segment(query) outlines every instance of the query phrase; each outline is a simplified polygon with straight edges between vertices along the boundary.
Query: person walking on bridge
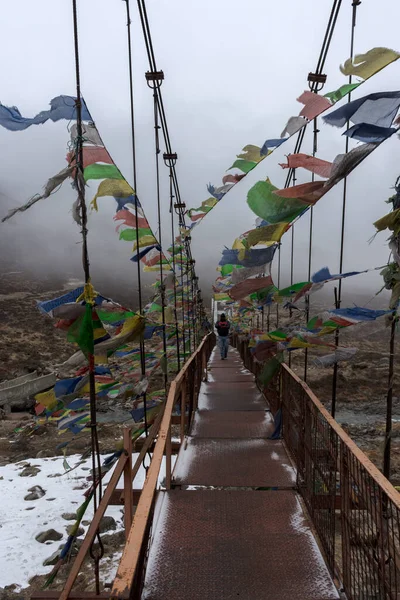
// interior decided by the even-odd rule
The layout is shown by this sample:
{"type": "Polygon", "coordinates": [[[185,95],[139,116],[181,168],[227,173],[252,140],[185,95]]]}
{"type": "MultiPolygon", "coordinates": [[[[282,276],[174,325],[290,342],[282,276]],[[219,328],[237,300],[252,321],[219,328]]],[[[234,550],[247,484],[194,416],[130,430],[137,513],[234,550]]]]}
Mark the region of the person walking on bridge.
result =
{"type": "Polygon", "coordinates": [[[224,313],[220,314],[220,320],[215,324],[218,334],[218,343],[221,355],[221,359],[224,360],[228,357],[227,356],[229,345],[229,335],[230,325],[229,320],[228,322],[224,313]]]}

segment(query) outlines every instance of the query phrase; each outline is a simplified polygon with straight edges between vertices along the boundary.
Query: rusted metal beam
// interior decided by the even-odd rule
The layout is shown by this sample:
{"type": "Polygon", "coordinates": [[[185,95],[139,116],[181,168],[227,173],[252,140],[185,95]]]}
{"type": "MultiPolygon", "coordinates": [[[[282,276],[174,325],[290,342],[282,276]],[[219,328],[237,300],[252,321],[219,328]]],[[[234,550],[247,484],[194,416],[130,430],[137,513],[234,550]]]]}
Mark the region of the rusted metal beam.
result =
{"type": "MultiPolygon", "coordinates": [[[[175,441],[171,441],[171,446],[172,454],[178,454],[180,447],[180,442],[175,441]]],[[[145,439],[140,439],[136,441],[135,446],[135,451],[141,451],[143,448],[145,443],[145,439]]],[[[150,445],[146,448],[146,451],[153,452],[155,447],[156,441],[153,440],[150,445]]]]}
{"type": "Polygon", "coordinates": [[[181,444],[183,441],[185,436],[186,420],[186,381],[185,379],[182,383],[181,389],[180,394],[181,392],[181,413],[180,432],[180,436],[181,444]]]}
{"type": "Polygon", "coordinates": [[[144,539],[148,521],[154,498],[159,473],[165,449],[168,431],[170,426],[170,418],[175,401],[177,384],[174,380],[171,384],[163,417],[160,428],[158,439],[139,501],[130,532],[127,540],[113,585],[111,594],[112,598],[119,599],[129,597],[140,556],[142,544],[144,539]]]}
{"type": "MultiPolygon", "coordinates": [[[[77,591],[75,592],[71,592],[69,596],[69,600],[102,600],[110,598],[110,592],[100,592],[100,595],[93,592],[87,592],[77,591]]],[[[56,590],[40,590],[42,591],[33,592],[31,595],[31,600],[56,600],[60,599],[60,592],[56,590]]]]}
{"type": "Polygon", "coordinates": [[[96,535],[101,520],[109,504],[112,493],[115,489],[124,470],[128,458],[124,453],[119,459],[96,512],[73,564],[64,587],[59,597],[62,600],[67,600],[73,598],[70,595],[72,588],[79,573],[87,553],[96,535]]]}
{"type": "Polygon", "coordinates": [[[133,480],[132,473],[132,439],[130,429],[126,428],[125,427],[123,436],[124,448],[127,455],[127,459],[123,473],[124,477],[124,488],[123,492],[124,496],[124,516],[125,536],[128,537],[128,533],[132,524],[133,516],[133,495],[132,484],[133,480]]]}
{"type": "Polygon", "coordinates": [[[171,453],[172,455],[171,446],[171,427],[170,425],[167,433],[166,446],[166,489],[169,490],[171,489],[171,453]]]}
{"type": "MultiPolygon", "coordinates": [[[[60,600],[67,600],[71,598],[70,593],[81,568],[86,555],[94,538],[101,519],[105,513],[107,507],[113,499],[112,504],[124,504],[124,499],[126,492],[127,481],[124,476],[124,489],[120,491],[120,502],[115,501],[116,491],[116,487],[120,478],[126,467],[126,463],[129,458],[128,453],[121,457],[115,469],[91,524],[76,558],[74,562],[66,583],[60,595],[60,600]]],[[[150,445],[157,434],[163,411],[160,411],[153,424],[133,468],[129,470],[131,480],[129,486],[132,489],[132,483],[141,465],[141,463],[150,445]]],[[[125,429],[124,434],[124,445],[128,445],[132,450],[132,444],[128,440],[128,435],[125,429]]],[[[129,496],[133,499],[130,503],[133,507],[134,497],[133,492],[129,496]]],[[[130,522],[132,522],[132,514],[130,522]]],[[[129,439],[131,434],[129,432],[129,439]]],[[[136,495],[137,503],[138,499],[136,495]]]]}
{"type": "MultiPolygon", "coordinates": [[[[113,491],[108,505],[119,505],[123,506],[125,504],[124,497],[124,488],[118,488],[113,491]]],[[[142,490],[140,489],[132,489],[132,505],[137,507],[142,490]]]]}

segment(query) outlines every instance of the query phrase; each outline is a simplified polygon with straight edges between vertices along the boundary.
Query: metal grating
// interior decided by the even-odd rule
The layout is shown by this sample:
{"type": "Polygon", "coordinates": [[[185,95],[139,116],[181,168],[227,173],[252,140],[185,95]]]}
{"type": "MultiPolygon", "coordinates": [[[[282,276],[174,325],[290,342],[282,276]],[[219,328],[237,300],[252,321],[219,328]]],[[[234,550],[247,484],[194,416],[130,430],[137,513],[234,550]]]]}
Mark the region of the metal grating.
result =
{"type": "Polygon", "coordinates": [[[178,456],[174,470],[173,483],[177,485],[195,485],[225,487],[269,487],[292,488],[295,483],[295,472],[291,466],[282,442],[278,441],[242,439],[242,440],[186,438],[178,456]]]}
{"type": "Polygon", "coordinates": [[[264,411],[225,411],[219,412],[202,410],[195,414],[194,421],[190,433],[191,437],[202,438],[226,438],[233,439],[250,438],[254,439],[259,438],[265,439],[273,433],[275,427],[270,412],[264,411]]]}
{"type": "Polygon", "coordinates": [[[230,600],[286,600],[335,600],[339,598],[302,512],[297,496],[294,492],[228,491],[172,491],[159,493],[152,535],[152,543],[148,560],[142,600],[203,600],[207,599],[230,600]]]}

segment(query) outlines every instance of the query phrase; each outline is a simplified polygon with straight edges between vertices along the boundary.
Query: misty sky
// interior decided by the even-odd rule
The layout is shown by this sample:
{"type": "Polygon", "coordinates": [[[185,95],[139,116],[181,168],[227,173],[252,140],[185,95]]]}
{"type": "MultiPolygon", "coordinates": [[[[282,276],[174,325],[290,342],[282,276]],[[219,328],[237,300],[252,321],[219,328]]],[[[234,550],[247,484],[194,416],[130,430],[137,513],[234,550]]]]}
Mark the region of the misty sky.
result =
{"type": "MultiPolygon", "coordinates": [[[[330,0],[287,0],[281,3],[264,0],[147,0],[157,64],[165,73],[163,92],[173,149],[179,156],[177,167],[182,196],[188,207],[197,207],[208,197],[207,182],[220,186],[223,175],[246,144],[262,145],[267,138],[279,137],[288,118],[301,110],[296,98],[307,86],[307,72],[314,71],[331,6],[330,0]]],[[[0,55],[1,103],[17,106],[25,117],[46,109],[53,96],[75,93],[71,0],[20,0],[2,7],[0,37],[3,49],[0,55]]],[[[132,183],[132,175],[125,3],[121,0],[78,0],[82,93],[109,151],[127,179],[132,183]]],[[[15,254],[19,262],[33,268],[64,273],[80,273],[80,234],[69,212],[76,196],[67,181],[60,192],[1,226],[1,255],[15,254]]],[[[388,254],[385,232],[368,245],[374,230],[372,223],[389,209],[385,202],[399,173],[400,140],[393,135],[349,177],[344,270],[360,270],[385,264],[388,254]]],[[[0,181],[1,216],[41,190],[48,178],[64,167],[69,134],[65,122],[47,123],[18,133],[0,129],[1,176],[0,181]]],[[[287,173],[277,165],[294,149],[295,137],[271,155],[229,193],[193,233],[193,251],[204,294],[209,291],[223,247],[231,245],[235,237],[253,226],[255,217],[246,204],[247,191],[257,181],[269,175],[274,185],[283,187],[287,173]]],[[[151,225],[156,230],[155,168],[152,94],[143,77],[148,68],[135,2],[132,1],[135,101],[137,124],[138,194],[151,225]]],[[[116,205],[110,197],[99,200],[100,213],[90,215],[90,248],[93,278],[106,276],[133,291],[136,287],[135,265],[130,262],[131,243],[119,241],[112,218],[116,205]]],[[[364,52],[377,45],[399,50],[398,28],[400,9],[398,0],[363,1],[359,8],[355,40],[355,52],[364,52]]],[[[316,204],[312,271],[328,265],[333,273],[338,271],[342,187],[341,183],[316,204]]],[[[349,55],[351,0],[344,0],[325,69],[328,77],[324,92],[332,91],[347,81],[338,68],[349,55]]],[[[307,279],[308,214],[295,227],[295,281],[307,279]]],[[[354,97],[378,91],[399,89],[400,60],[364,84],[354,97]]],[[[329,161],[345,149],[340,130],[320,123],[318,156],[329,161]]],[[[166,248],[170,242],[168,170],[162,164],[163,242],[166,248]]],[[[357,277],[345,285],[349,291],[354,285],[372,296],[382,283],[376,273],[357,277]]],[[[283,238],[282,285],[289,283],[290,233],[283,238]]],[[[307,135],[301,151],[311,153],[311,131],[307,135]]],[[[309,173],[299,174],[298,184],[309,180],[309,173]]],[[[88,190],[88,201],[95,194],[96,182],[88,190]]]]}

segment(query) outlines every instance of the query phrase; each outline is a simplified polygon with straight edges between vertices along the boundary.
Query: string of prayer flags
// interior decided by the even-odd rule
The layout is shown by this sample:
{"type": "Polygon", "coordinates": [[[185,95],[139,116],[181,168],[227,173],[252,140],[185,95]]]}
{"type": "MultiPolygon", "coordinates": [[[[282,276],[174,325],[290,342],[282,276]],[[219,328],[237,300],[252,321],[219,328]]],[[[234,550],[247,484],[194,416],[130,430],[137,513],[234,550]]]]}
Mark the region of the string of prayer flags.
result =
{"type": "Polygon", "coordinates": [[[6,221],[12,217],[18,212],[23,212],[27,210],[36,203],[41,200],[49,197],[56,189],[60,187],[67,178],[71,177],[74,168],[69,166],[63,169],[58,173],[49,179],[44,187],[44,190],[42,194],[35,194],[28,202],[21,206],[17,208],[11,209],[6,216],[2,218],[2,222],[6,221]]]}
{"type": "Polygon", "coordinates": [[[359,349],[350,347],[346,348],[344,347],[340,347],[331,354],[317,357],[313,361],[313,365],[316,366],[325,368],[330,367],[337,363],[351,360],[355,355],[359,349]]]}
{"type": "MultiPolygon", "coordinates": [[[[238,160],[229,168],[237,168],[243,172],[239,175],[224,175],[223,184],[229,183],[236,184],[241,180],[262,160],[317,116],[324,112],[358,87],[362,82],[346,83],[336,90],[327,93],[323,96],[307,90],[296,99],[304,105],[298,116],[293,116],[289,118],[280,138],[272,138],[265,141],[258,154],[258,146],[250,145],[244,147],[243,153],[237,156],[238,160]]],[[[367,79],[400,57],[399,53],[386,48],[374,48],[365,53],[356,56],[347,60],[341,69],[342,73],[356,75],[363,79],[367,79]]],[[[190,231],[211,211],[213,207],[202,206],[197,209],[190,209],[188,213],[193,223],[183,235],[189,235],[190,231]]],[[[374,132],[375,138],[370,134],[368,138],[360,128],[348,134],[358,139],[355,135],[360,135],[360,141],[382,141],[383,135],[389,135],[389,132],[374,132]]],[[[225,194],[221,192],[217,198],[218,203],[225,194]]],[[[318,199],[316,195],[311,201],[318,199]]]]}
{"type": "MultiPolygon", "coordinates": [[[[50,110],[43,111],[31,118],[23,117],[17,107],[8,107],[0,104],[0,125],[11,131],[21,131],[26,129],[32,125],[43,124],[49,120],[55,122],[62,119],[69,121],[76,120],[77,116],[76,105],[76,97],[61,95],[54,98],[50,101],[50,110]]],[[[92,120],[83,99],[81,97],[81,112],[82,120],[92,120]]]]}
{"type": "Polygon", "coordinates": [[[359,322],[375,320],[391,312],[390,310],[377,310],[354,306],[350,308],[335,309],[314,317],[308,321],[307,326],[308,330],[319,335],[323,335],[327,333],[331,333],[337,329],[350,326],[359,322]]]}

